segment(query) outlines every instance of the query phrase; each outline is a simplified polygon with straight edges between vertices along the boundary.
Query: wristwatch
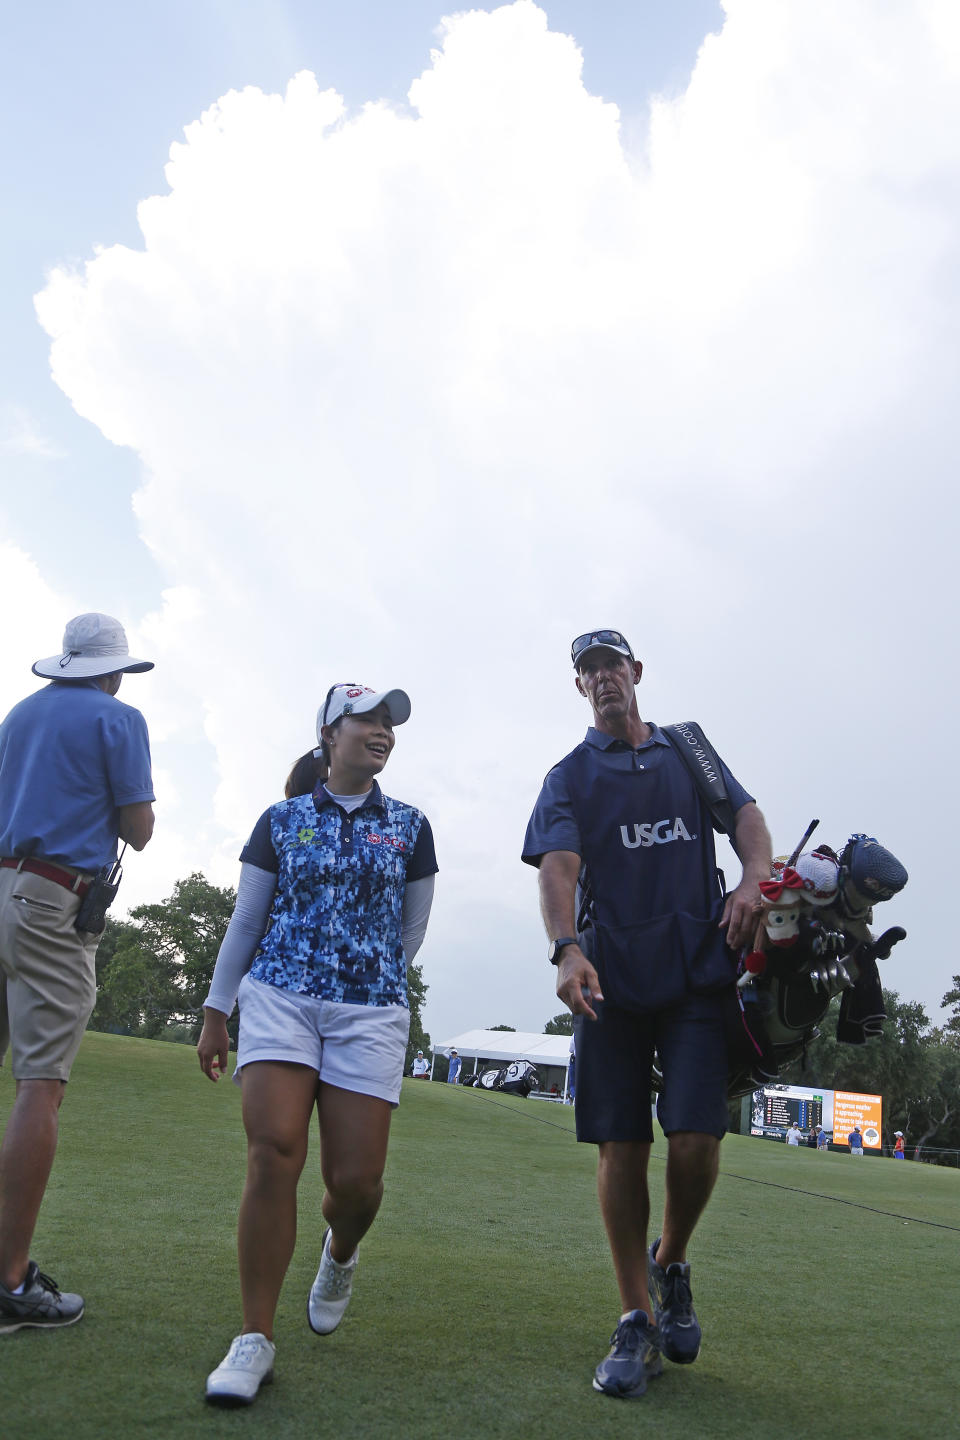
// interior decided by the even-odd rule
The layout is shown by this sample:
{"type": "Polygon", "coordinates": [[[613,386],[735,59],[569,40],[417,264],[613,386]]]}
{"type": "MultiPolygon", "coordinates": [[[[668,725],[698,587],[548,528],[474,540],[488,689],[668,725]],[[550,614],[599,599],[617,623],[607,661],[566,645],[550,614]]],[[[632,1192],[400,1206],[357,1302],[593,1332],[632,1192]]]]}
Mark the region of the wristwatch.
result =
{"type": "Polygon", "coordinates": [[[560,937],[552,941],[548,949],[548,961],[554,965],[559,965],[561,957],[561,951],[568,946],[579,944],[578,937],[560,937]]]}

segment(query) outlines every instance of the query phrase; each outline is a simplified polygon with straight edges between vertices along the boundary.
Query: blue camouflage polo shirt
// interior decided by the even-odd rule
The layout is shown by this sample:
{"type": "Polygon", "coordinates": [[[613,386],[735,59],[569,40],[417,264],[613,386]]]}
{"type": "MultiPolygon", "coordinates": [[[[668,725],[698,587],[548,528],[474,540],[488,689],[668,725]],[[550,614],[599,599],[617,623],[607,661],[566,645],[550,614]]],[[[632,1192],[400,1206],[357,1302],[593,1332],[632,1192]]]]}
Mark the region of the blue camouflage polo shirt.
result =
{"type": "Polygon", "coordinates": [[[260,818],[240,856],[242,861],[277,874],[277,887],[265,933],[248,974],[255,980],[324,1000],[363,1005],[407,1005],[406,962],[401,939],[401,917],[406,884],[437,872],[433,835],[427,818],[418,809],[383,795],[375,782],[362,806],[347,814],[321,786],[312,794],[274,804],[260,818]]]}

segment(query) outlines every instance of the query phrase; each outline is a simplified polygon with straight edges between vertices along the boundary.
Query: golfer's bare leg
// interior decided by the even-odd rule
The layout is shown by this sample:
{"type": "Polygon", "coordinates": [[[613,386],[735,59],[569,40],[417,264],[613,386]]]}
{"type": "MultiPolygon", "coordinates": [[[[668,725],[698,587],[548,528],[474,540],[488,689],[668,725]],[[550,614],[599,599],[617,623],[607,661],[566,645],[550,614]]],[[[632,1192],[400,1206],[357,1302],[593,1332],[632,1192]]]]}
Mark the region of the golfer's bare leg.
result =
{"type": "Polygon", "coordinates": [[[647,1236],[650,1206],[647,1179],[650,1144],[646,1142],[605,1142],[599,1146],[598,1171],[598,1196],[613,1260],[623,1311],[642,1309],[652,1319],[647,1279],[647,1236]]]}
{"type": "Polygon", "coordinates": [[[392,1109],[387,1101],[321,1082],[317,1099],[321,1139],[321,1165],[325,1187],[322,1209],[331,1230],[330,1254],[338,1264],[350,1262],[359,1242],[369,1229],[380,1207],[392,1109]]]}
{"type": "Polygon", "coordinates": [[[246,1065],[242,1071],[243,1119],[248,1139],[248,1167],[238,1226],[238,1249],[243,1309],[243,1332],[260,1332],[272,1340],[274,1318],[280,1290],[295,1246],[297,1220],[296,1188],[307,1155],[309,1131],[318,1080],[316,1071],[305,1065],[263,1060],[246,1065]]]}
{"type": "Polygon", "coordinates": [[[58,1113],[66,1085],[56,1078],[17,1081],[15,1099],[0,1148],[0,1282],[12,1290],[25,1280],[29,1260],[29,1252],[41,1205],[55,1156],[58,1134],[58,1113]]]}
{"type": "Polygon", "coordinates": [[[668,1151],[666,1171],[666,1197],[662,1236],[656,1258],[663,1268],[672,1263],[685,1261],[687,1246],[697,1223],[707,1204],[718,1174],[720,1142],[715,1136],[693,1132],[674,1132],[668,1138],[668,1151]]]}

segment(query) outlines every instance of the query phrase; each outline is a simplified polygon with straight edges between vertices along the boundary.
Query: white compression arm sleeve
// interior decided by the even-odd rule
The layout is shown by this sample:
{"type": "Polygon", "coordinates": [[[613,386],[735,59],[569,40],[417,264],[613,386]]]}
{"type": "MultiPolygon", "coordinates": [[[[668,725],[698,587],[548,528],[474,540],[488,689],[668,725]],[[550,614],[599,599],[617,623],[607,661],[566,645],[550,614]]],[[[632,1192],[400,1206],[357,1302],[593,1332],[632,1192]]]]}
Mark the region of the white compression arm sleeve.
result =
{"type": "Polygon", "coordinates": [[[408,963],[413,960],[421,945],[425,935],[434,896],[435,875],[431,875],[410,882],[406,885],[401,920],[401,938],[406,959],[408,963]]]}
{"type": "Polygon", "coordinates": [[[203,1005],[221,1011],[229,1017],[233,1011],[240,982],[250,966],[265,932],[276,887],[276,874],[247,863],[242,863],[235,908],[219,951],[209,991],[203,1005]]]}

